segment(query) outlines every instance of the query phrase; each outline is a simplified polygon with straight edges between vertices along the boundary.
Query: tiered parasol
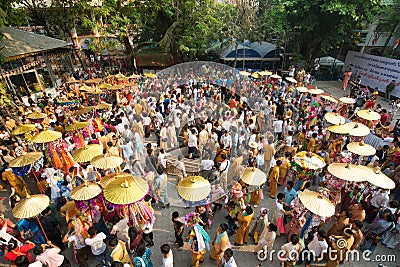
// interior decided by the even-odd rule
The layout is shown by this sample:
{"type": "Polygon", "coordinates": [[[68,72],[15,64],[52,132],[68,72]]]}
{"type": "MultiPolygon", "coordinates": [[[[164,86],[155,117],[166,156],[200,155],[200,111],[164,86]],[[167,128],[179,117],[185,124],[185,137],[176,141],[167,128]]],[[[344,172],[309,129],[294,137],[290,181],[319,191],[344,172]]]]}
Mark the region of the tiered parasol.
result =
{"type": "Polygon", "coordinates": [[[332,95],[321,95],[321,99],[322,98],[333,103],[338,103],[338,99],[337,101],[332,95]]]}
{"type": "Polygon", "coordinates": [[[113,106],[112,105],[104,102],[101,102],[101,103],[95,106],[96,111],[97,110],[105,109],[109,109],[113,106]]]}
{"type": "Polygon", "coordinates": [[[348,126],[345,125],[347,124],[344,124],[340,125],[333,125],[328,127],[328,130],[333,133],[337,134],[344,135],[348,134],[350,130],[348,126]]]}
{"type": "Polygon", "coordinates": [[[314,95],[319,95],[324,93],[324,90],[316,88],[314,89],[310,89],[309,88],[308,93],[314,95]]]}
{"type": "Polygon", "coordinates": [[[282,77],[276,74],[274,74],[270,76],[270,78],[275,79],[281,79],[282,77]]]}
{"type": "Polygon", "coordinates": [[[381,118],[380,114],[371,110],[359,110],[356,115],[363,119],[367,120],[376,121],[374,120],[379,120],[381,118]]]}
{"type": "Polygon", "coordinates": [[[84,201],[92,199],[99,195],[102,191],[101,187],[96,183],[92,183],[86,181],[86,182],[72,189],[71,193],[71,197],[73,200],[80,201],[84,201]]]}
{"type": "Polygon", "coordinates": [[[293,159],[297,165],[298,164],[301,168],[305,169],[308,169],[315,170],[323,168],[326,164],[323,158],[311,152],[302,151],[294,155],[293,159]]]}
{"type": "Polygon", "coordinates": [[[247,77],[251,75],[251,73],[246,71],[241,71],[238,73],[242,76],[243,76],[247,77]]]}
{"type": "Polygon", "coordinates": [[[117,178],[109,182],[105,187],[104,192],[104,196],[106,200],[114,204],[122,205],[126,205],[134,203],[139,201],[145,197],[149,190],[149,186],[145,180],[139,177],[135,177],[131,175],[129,176],[119,176],[119,178],[117,174],[117,178]]]}
{"type": "Polygon", "coordinates": [[[350,122],[346,124],[345,125],[350,128],[349,133],[352,136],[362,137],[367,135],[370,133],[370,129],[367,126],[360,123],[352,122],[350,122]]]}
{"type": "Polygon", "coordinates": [[[109,169],[118,167],[123,163],[123,159],[120,157],[115,156],[111,155],[100,155],[95,157],[89,162],[95,167],[101,169],[109,169]]]}
{"type": "Polygon", "coordinates": [[[307,93],[308,91],[309,90],[305,87],[301,86],[296,88],[298,92],[303,93],[307,93]]]}
{"type": "Polygon", "coordinates": [[[264,76],[268,76],[272,74],[272,72],[268,71],[262,71],[257,73],[261,74],[260,75],[264,76]]]}
{"type": "Polygon", "coordinates": [[[18,202],[12,211],[14,217],[22,219],[23,218],[32,218],[37,216],[50,205],[50,201],[49,197],[43,194],[38,194],[36,195],[27,195],[27,197],[18,202]]]}
{"type": "Polygon", "coordinates": [[[114,77],[119,80],[126,79],[128,78],[124,75],[120,73],[119,73],[114,76],[114,77]]]}
{"type": "Polygon", "coordinates": [[[340,100],[339,101],[345,104],[352,104],[356,103],[356,100],[352,98],[346,97],[342,97],[338,99],[340,100]]]}
{"type": "Polygon", "coordinates": [[[65,127],[65,131],[74,131],[78,130],[83,129],[91,124],[89,123],[91,122],[81,122],[77,121],[79,122],[74,122],[74,123],[65,127]]]}
{"type": "Polygon", "coordinates": [[[103,152],[103,146],[98,144],[89,144],[91,145],[84,146],[84,147],[77,150],[75,152],[73,156],[74,161],[78,163],[85,162],[90,162],[93,158],[102,154],[103,152]]]}
{"type": "Polygon", "coordinates": [[[111,87],[112,87],[112,85],[107,83],[103,83],[97,87],[100,89],[107,89],[111,87]]]}
{"type": "Polygon", "coordinates": [[[62,133],[55,131],[49,130],[45,130],[41,132],[32,137],[31,141],[34,143],[47,143],[52,142],[62,137],[62,133]]]}
{"type": "Polygon", "coordinates": [[[43,153],[41,152],[31,152],[24,155],[18,157],[10,161],[9,166],[12,167],[23,167],[34,163],[38,160],[43,157],[43,153]]]}
{"type": "Polygon", "coordinates": [[[73,77],[71,77],[71,79],[65,83],[67,84],[80,83],[80,80],[77,80],[73,77]]]}
{"type": "Polygon", "coordinates": [[[83,107],[74,113],[73,116],[77,116],[82,115],[88,113],[96,108],[94,107],[96,106],[90,106],[86,107],[83,107]]]}
{"type": "Polygon", "coordinates": [[[95,79],[91,79],[84,81],[84,82],[88,84],[100,83],[102,80],[101,78],[93,78],[95,79]]]}
{"type": "Polygon", "coordinates": [[[125,87],[122,85],[116,85],[112,86],[106,89],[109,90],[115,90],[113,91],[120,90],[121,90],[125,87]]]}
{"type": "Polygon", "coordinates": [[[31,124],[23,124],[18,126],[12,131],[13,136],[14,135],[17,135],[24,134],[28,132],[34,131],[35,129],[35,125],[31,124]]]}
{"type": "Polygon", "coordinates": [[[304,206],[306,208],[311,212],[317,215],[322,216],[329,217],[334,215],[335,213],[335,205],[324,196],[320,193],[312,191],[305,189],[299,196],[301,202],[304,206]]]}
{"type": "Polygon", "coordinates": [[[38,119],[43,119],[47,117],[48,116],[44,113],[35,112],[31,113],[25,118],[37,120],[38,119]]]}
{"type": "Polygon", "coordinates": [[[140,75],[134,74],[131,75],[127,77],[130,79],[135,79],[140,78],[140,75]]]}
{"type": "Polygon", "coordinates": [[[100,89],[96,88],[92,88],[89,90],[87,90],[87,93],[90,94],[102,94],[105,92],[100,89]]]}
{"type": "Polygon", "coordinates": [[[111,182],[117,179],[118,178],[126,178],[130,179],[132,176],[131,174],[123,172],[119,172],[121,173],[111,173],[101,178],[100,183],[100,185],[104,188],[111,182]]]}
{"type": "Polygon", "coordinates": [[[337,113],[331,112],[327,112],[324,117],[327,122],[333,124],[337,125],[346,123],[345,122],[345,118],[337,113]]]}
{"type": "Polygon", "coordinates": [[[297,81],[297,80],[292,77],[286,77],[285,79],[291,83],[295,83],[296,85],[297,81]]]}
{"type": "Polygon", "coordinates": [[[255,186],[259,186],[265,183],[267,178],[265,173],[259,169],[257,168],[247,167],[244,171],[241,176],[241,180],[245,183],[249,185],[255,186]]]}
{"type": "Polygon", "coordinates": [[[80,87],[79,90],[82,91],[88,91],[92,89],[92,88],[86,85],[84,85],[80,87]]]}
{"type": "Polygon", "coordinates": [[[258,79],[262,77],[262,75],[261,75],[257,72],[253,72],[251,75],[253,78],[258,79]]]}
{"type": "Polygon", "coordinates": [[[210,196],[211,190],[211,186],[208,180],[200,176],[190,176],[184,179],[178,184],[177,189],[179,195],[184,201],[193,202],[198,202],[206,199],[210,196]]]}
{"type": "Polygon", "coordinates": [[[361,182],[366,181],[367,178],[369,174],[369,172],[360,166],[344,163],[333,163],[328,166],[328,171],[334,176],[343,180],[357,182],[361,182]]]}
{"type": "Polygon", "coordinates": [[[143,75],[147,78],[157,78],[157,75],[153,73],[146,73],[143,75]]]}
{"type": "Polygon", "coordinates": [[[368,156],[373,155],[376,153],[376,149],[372,146],[364,143],[362,142],[352,142],[354,143],[349,143],[347,146],[347,150],[355,154],[363,156],[368,156]]]}
{"type": "Polygon", "coordinates": [[[365,169],[369,172],[369,174],[367,180],[367,181],[373,185],[383,189],[394,189],[396,185],[394,181],[383,173],[382,173],[380,167],[372,168],[365,166],[360,166],[365,169]]]}

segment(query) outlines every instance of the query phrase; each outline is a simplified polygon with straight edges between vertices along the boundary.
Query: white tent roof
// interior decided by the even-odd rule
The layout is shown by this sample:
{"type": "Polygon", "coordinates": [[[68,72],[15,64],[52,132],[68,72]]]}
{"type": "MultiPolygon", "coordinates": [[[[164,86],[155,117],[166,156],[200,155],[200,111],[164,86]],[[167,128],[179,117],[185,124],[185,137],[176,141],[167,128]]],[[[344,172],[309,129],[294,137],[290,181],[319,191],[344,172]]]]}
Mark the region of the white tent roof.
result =
{"type": "Polygon", "coordinates": [[[344,64],[345,63],[341,61],[332,57],[328,56],[326,57],[316,58],[315,61],[316,63],[319,59],[319,64],[322,66],[332,66],[334,63],[337,66],[343,66],[344,64]]]}

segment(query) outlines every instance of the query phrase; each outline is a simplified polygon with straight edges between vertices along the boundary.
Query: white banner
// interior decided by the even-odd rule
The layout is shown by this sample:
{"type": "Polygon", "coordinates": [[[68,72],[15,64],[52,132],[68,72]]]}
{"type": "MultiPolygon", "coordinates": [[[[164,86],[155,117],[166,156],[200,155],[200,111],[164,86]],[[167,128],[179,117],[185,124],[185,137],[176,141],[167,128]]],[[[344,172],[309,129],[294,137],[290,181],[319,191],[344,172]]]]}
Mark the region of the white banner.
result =
{"type": "Polygon", "coordinates": [[[355,80],[359,74],[361,77],[361,84],[365,86],[370,86],[373,90],[373,88],[378,87],[379,91],[385,92],[387,86],[392,80],[396,80],[396,87],[394,91],[392,91],[392,96],[400,97],[400,60],[393,59],[371,55],[353,51],[348,51],[345,61],[344,70],[351,68],[352,74],[352,79],[355,80]]]}

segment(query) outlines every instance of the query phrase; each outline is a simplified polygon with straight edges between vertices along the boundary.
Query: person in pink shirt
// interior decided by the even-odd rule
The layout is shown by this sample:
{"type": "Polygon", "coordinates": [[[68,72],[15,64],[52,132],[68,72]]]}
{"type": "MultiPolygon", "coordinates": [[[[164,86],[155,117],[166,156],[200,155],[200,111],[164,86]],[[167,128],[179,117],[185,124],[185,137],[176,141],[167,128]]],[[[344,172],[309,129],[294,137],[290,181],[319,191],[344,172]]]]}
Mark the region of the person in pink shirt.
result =
{"type": "Polygon", "coordinates": [[[59,266],[67,267],[71,266],[71,265],[68,259],[62,255],[59,254],[61,250],[50,241],[49,240],[46,246],[46,244],[36,245],[33,251],[33,252],[36,256],[36,261],[40,261],[42,264],[48,267],[61,267],[59,266]]]}

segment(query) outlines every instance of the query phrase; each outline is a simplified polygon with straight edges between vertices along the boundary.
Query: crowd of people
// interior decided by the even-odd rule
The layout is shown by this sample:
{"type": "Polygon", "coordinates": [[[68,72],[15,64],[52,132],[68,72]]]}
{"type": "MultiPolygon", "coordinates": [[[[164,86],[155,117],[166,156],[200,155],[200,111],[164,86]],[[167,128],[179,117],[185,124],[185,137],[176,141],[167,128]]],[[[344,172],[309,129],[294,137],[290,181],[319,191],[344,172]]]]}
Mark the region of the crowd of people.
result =
{"type": "Polygon", "coordinates": [[[89,267],[88,256],[93,254],[98,266],[120,266],[151,267],[154,254],[159,254],[165,267],[183,266],[173,260],[173,246],[165,243],[156,251],[154,247],[153,225],[156,219],[152,212],[154,208],[166,209],[176,205],[195,209],[186,215],[173,211],[171,216],[177,247],[175,253],[182,253],[187,240],[191,257],[191,266],[199,267],[207,253],[217,266],[236,267],[233,248],[255,244],[253,251],[262,261],[272,249],[285,251],[280,260],[285,267],[303,263],[307,266],[316,261],[326,262],[326,266],[337,266],[345,262],[344,253],[357,249],[374,251],[379,244],[393,250],[400,242],[400,227],[398,220],[400,144],[397,127],[391,128],[391,119],[387,110],[378,105],[366,106],[382,115],[379,121],[363,120],[356,116],[357,111],[369,104],[357,99],[363,95],[355,91],[355,105],[339,104],[335,105],[317,95],[298,92],[297,87],[303,86],[303,79],[297,83],[267,76],[257,79],[242,76],[234,70],[216,65],[194,64],[189,67],[166,70],[154,77],[113,75],[105,74],[100,82],[89,84],[92,88],[104,82],[122,86],[117,92],[105,89],[98,94],[80,90],[83,73],[74,73],[74,79],[67,77],[55,96],[44,95],[31,101],[31,106],[21,105],[14,118],[8,117],[1,138],[2,181],[1,190],[11,189],[9,200],[12,209],[32,191],[48,194],[52,204],[42,212],[39,218],[26,218],[18,221],[0,216],[1,242],[5,260],[13,266],[70,266],[74,260],[80,266],[89,267]],[[142,201],[149,215],[145,218],[98,197],[86,205],[71,198],[72,189],[86,182],[100,182],[102,178],[121,172],[143,178],[151,189],[142,201]],[[396,182],[396,188],[392,192],[362,183],[340,181],[323,168],[304,179],[299,174],[293,164],[293,156],[302,150],[318,155],[327,165],[337,162],[357,163],[381,168],[384,173],[396,182]],[[373,133],[386,142],[373,156],[361,158],[347,152],[346,146],[353,140],[350,136],[336,136],[328,131],[329,124],[323,117],[330,110],[343,115],[346,119],[367,125],[373,133]],[[170,196],[182,180],[195,173],[188,165],[199,166],[197,174],[207,179],[212,189],[209,197],[197,203],[188,203],[183,200],[170,200],[170,196]],[[105,170],[96,168],[88,163],[75,163],[72,158],[76,151],[92,144],[102,145],[103,153],[123,158],[121,166],[105,170]],[[313,214],[302,206],[299,196],[303,190],[314,188],[336,205],[336,214],[330,218],[313,214]],[[43,150],[44,157],[28,168],[13,168],[8,165],[16,158],[34,150],[43,150]],[[63,133],[62,138],[45,147],[31,142],[32,136],[46,129],[63,133]],[[261,170],[269,179],[261,185],[247,184],[241,180],[242,173],[249,168],[261,170]],[[215,233],[210,231],[215,214],[225,209],[226,222],[219,224],[215,233]],[[35,129],[22,135],[12,135],[13,131],[22,124],[34,123],[35,129]],[[78,121],[90,122],[88,126],[78,131],[66,131],[66,126],[78,121]],[[60,253],[66,248],[69,243],[74,251],[75,259],[68,259],[60,253]],[[110,103],[102,108],[81,112],[83,106],[95,106],[104,102],[110,103]],[[283,238],[288,242],[278,249],[274,244],[276,238],[283,238]],[[31,113],[47,114],[43,119],[27,119],[31,113]],[[37,188],[27,188],[26,179],[37,180],[37,188]],[[338,239],[346,239],[346,247],[337,246],[338,239]],[[340,257],[324,257],[330,249],[340,257]],[[266,201],[274,202],[272,210],[266,208],[266,201]],[[311,257],[292,257],[304,254],[311,251],[311,257]]]}

